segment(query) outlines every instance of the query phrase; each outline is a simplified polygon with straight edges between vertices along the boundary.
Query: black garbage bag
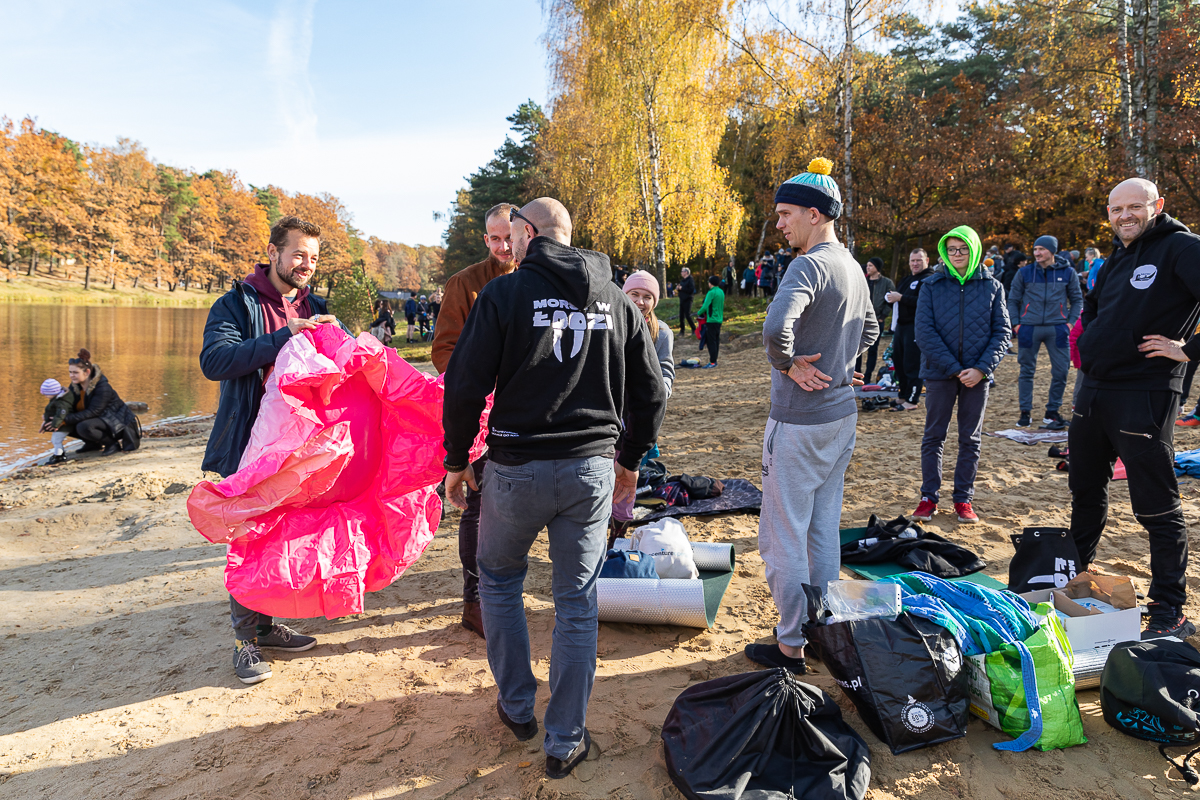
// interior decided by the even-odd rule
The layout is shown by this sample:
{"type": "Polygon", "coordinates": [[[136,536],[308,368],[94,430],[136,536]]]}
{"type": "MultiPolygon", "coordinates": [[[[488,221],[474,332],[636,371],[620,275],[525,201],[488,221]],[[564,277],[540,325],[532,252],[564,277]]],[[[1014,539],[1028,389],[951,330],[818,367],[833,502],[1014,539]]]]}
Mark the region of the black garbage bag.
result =
{"type": "Polygon", "coordinates": [[[810,800],[862,800],[870,780],[869,751],[863,739],[845,721],[837,704],[822,690],[801,682],[786,670],[780,668],[722,677],[689,687],[677,699],[665,721],[662,732],[668,774],[682,794],[692,800],[782,800],[795,797],[810,800]]]}
{"type": "Polygon", "coordinates": [[[967,729],[969,706],[968,678],[961,650],[951,632],[931,621],[902,612],[896,620],[870,619],[824,624],[814,603],[819,602],[814,587],[804,586],[808,598],[810,623],[803,626],[806,638],[872,731],[896,754],[964,737],[967,729]]]}

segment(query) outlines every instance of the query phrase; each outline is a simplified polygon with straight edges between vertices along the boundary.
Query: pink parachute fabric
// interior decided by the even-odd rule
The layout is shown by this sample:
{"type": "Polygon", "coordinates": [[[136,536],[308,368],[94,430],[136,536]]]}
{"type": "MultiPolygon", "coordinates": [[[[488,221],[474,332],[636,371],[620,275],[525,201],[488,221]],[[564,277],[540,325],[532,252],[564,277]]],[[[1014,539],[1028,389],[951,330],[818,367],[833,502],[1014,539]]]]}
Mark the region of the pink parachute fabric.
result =
{"type": "MultiPolygon", "coordinates": [[[[441,503],[434,488],[443,475],[442,378],[423,374],[367,333],[355,339],[333,324],[291,337],[280,351],[238,471],[219,483],[203,481],[194,488],[188,500],[189,518],[207,540],[229,544],[224,583],[231,594],[250,609],[286,618],[336,617],[363,612],[364,593],[387,587],[418,559],[432,539],[441,519],[441,503]]],[[[472,459],[482,453],[484,429],[471,448],[472,459]]]]}

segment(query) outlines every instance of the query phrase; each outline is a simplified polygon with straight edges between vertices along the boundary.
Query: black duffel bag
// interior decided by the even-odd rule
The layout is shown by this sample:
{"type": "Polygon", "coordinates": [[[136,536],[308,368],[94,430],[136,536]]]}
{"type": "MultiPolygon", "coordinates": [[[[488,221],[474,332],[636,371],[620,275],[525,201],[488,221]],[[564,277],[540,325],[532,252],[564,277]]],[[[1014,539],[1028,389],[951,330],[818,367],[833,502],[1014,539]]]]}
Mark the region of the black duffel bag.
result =
{"type": "Polygon", "coordinates": [[[809,800],[860,800],[865,796],[870,780],[869,752],[866,743],[845,721],[835,701],[822,690],[799,681],[789,671],[780,668],[721,677],[689,687],[677,698],[662,727],[667,772],[681,793],[692,800],[716,800],[805,798],[809,800]]]}
{"type": "Polygon", "coordinates": [[[1048,527],[1027,527],[1019,534],[1009,534],[1016,551],[1009,564],[1009,590],[1017,594],[1038,590],[1062,588],[1075,577],[1080,567],[1077,549],[1069,529],[1048,527]]]}
{"type": "Polygon", "coordinates": [[[1188,766],[1188,761],[1200,752],[1200,691],[1200,653],[1188,643],[1172,639],[1161,638],[1115,645],[1108,657],[1101,678],[1101,707],[1105,721],[1119,731],[1137,738],[1159,743],[1160,754],[1173,764],[1192,787],[1200,783],[1200,776],[1188,766]],[[1165,747],[1194,747],[1179,763],[1168,755],[1165,747]]]}
{"type": "Polygon", "coordinates": [[[809,600],[809,623],[804,626],[804,634],[822,662],[853,703],[870,729],[891,749],[893,755],[964,737],[967,729],[969,701],[967,674],[959,645],[951,632],[929,620],[902,612],[896,620],[872,619],[822,624],[818,592],[805,585],[809,600]]]}

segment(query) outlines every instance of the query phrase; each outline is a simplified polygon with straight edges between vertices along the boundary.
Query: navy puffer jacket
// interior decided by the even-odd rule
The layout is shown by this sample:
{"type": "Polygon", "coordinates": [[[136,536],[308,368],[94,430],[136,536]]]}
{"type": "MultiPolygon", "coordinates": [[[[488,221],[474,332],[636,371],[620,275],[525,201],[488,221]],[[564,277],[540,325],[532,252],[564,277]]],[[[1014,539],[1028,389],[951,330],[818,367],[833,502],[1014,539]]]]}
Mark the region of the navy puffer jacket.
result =
{"type": "Polygon", "coordinates": [[[1009,347],[1011,332],[1002,284],[982,265],[962,284],[945,273],[939,273],[925,280],[919,295],[915,321],[915,338],[921,353],[921,380],[945,380],[955,378],[963,369],[976,368],[986,376],[991,376],[1009,347]]]}

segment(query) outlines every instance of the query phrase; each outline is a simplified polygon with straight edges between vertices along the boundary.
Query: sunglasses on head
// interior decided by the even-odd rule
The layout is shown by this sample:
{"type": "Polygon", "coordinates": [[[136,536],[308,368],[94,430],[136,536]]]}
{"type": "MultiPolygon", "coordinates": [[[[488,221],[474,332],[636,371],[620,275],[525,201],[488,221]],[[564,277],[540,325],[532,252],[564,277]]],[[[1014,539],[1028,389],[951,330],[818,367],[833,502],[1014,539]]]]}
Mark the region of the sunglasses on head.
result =
{"type": "Polygon", "coordinates": [[[71,358],[67,361],[69,365],[75,365],[84,366],[89,364],[89,362],[81,358],[71,358]]]}
{"type": "Polygon", "coordinates": [[[518,218],[522,220],[532,228],[535,236],[539,235],[537,227],[526,217],[521,214],[515,206],[510,208],[510,223],[518,218]]]}

